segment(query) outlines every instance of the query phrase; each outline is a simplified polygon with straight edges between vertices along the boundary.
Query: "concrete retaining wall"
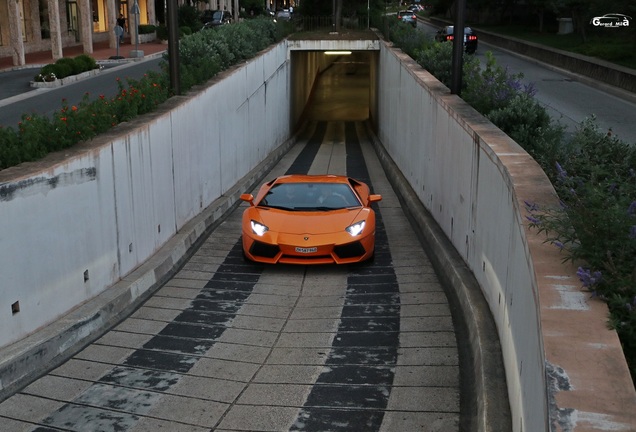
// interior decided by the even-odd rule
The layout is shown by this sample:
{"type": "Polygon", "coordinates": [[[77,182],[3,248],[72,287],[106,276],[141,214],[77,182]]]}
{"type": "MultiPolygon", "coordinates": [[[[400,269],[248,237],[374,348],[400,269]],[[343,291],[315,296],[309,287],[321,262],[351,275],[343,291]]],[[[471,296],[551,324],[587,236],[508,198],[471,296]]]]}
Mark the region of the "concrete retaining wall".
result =
{"type": "Polygon", "coordinates": [[[609,430],[636,431],[636,395],[616,333],[607,329],[607,306],[581,291],[575,268],[561,263],[562,257],[556,247],[544,243],[544,238],[528,228],[524,201],[557,206],[554,190],[540,167],[523,149],[455,95],[401,51],[383,45],[378,80],[378,138],[423,205],[437,222],[477,279],[496,322],[503,353],[514,431],[577,430],[609,430]]]}
{"type": "Polygon", "coordinates": [[[204,89],[189,96],[175,98],[160,111],[130,124],[123,124],[85,145],[59,154],[52,154],[43,161],[5,170],[0,173],[0,218],[3,222],[2,244],[17,246],[0,248],[0,273],[2,277],[2,293],[0,313],[0,348],[21,339],[109,288],[149,258],[187,223],[234,185],[290,136],[290,73],[286,46],[283,42],[241,67],[225,73],[204,89]]]}

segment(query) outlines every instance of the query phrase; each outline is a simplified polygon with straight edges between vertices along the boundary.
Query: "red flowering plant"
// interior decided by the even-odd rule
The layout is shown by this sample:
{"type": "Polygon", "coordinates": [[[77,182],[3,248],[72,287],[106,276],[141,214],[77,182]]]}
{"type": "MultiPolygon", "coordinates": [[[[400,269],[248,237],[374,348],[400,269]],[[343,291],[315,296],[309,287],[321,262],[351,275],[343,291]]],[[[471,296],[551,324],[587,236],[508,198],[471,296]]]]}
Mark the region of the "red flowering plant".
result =
{"type": "Polygon", "coordinates": [[[119,89],[118,93],[112,100],[112,105],[113,113],[117,118],[118,122],[128,121],[137,116],[154,110],[158,105],[166,100],[169,95],[165,80],[165,76],[154,72],[148,72],[141,80],[127,79],[126,85],[119,79],[117,80],[119,89]]]}
{"type": "Polygon", "coordinates": [[[0,170],[23,162],[34,161],[53,151],[58,151],[72,146],[79,142],[88,140],[124,121],[128,121],[138,115],[152,111],[169,97],[166,76],[152,71],[139,80],[128,80],[125,84],[119,80],[119,92],[112,99],[102,95],[92,98],[87,92],[78,105],[70,105],[66,100],[62,100],[62,107],[49,117],[44,115],[32,114],[23,115],[17,129],[9,128],[0,128],[0,170]]]}

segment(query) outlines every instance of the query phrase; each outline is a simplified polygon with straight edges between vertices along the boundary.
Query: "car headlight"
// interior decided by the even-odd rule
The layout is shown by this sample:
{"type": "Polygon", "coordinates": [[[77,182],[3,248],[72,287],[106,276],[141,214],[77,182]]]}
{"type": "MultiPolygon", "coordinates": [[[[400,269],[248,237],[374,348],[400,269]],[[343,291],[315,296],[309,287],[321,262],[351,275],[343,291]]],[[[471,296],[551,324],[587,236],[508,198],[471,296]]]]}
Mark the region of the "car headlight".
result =
{"type": "Polygon", "coordinates": [[[360,221],[346,228],[346,231],[352,236],[356,236],[360,234],[364,229],[365,225],[365,221],[360,221]]]}
{"type": "Polygon", "coordinates": [[[259,235],[257,236],[262,236],[268,231],[268,227],[260,223],[253,220],[252,219],[250,223],[254,234],[259,235]]]}

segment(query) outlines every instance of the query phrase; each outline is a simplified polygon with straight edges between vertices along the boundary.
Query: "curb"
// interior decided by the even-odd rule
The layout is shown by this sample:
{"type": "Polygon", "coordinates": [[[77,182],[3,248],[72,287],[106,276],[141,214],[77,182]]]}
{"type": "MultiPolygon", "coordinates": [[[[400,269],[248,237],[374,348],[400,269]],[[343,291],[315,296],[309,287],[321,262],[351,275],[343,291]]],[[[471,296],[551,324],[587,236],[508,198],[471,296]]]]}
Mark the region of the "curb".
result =
{"type": "Polygon", "coordinates": [[[78,81],[95,76],[101,72],[101,65],[99,68],[73,75],[60,79],[56,79],[53,81],[44,82],[36,81],[30,81],[30,87],[37,88],[55,88],[78,81]]]}

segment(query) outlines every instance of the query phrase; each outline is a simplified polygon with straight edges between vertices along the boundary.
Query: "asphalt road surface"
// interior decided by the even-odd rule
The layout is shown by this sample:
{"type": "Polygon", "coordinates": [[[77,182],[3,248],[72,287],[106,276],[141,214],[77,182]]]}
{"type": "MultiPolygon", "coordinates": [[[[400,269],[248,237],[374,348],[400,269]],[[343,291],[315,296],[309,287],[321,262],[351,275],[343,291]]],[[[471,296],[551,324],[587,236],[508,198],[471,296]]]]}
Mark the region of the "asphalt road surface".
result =
{"type": "Polygon", "coordinates": [[[369,80],[368,67],[359,67],[353,75],[347,66],[334,66],[324,80],[310,115],[311,121],[296,144],[274,168],[267,179],[287,173],[346,174],[367,182],[383,199],[377,205],[376,257],[373,263],[347,266],[269,266],[243,262],[240,239],[242,206],[231,213],[172,278],[137,311],[80,353],[0,404],[0,425],[10,431],[261,431],[458,431],[462,422],[460,368],[458,342],[445,292],[386,178],[359,117],[360,107],[368,102],[368,87],[356,85],[357,80],[369,80]],[[326,111],[320,104],[330,102],[330,91],[347,92],[352,107],[349,113],[342,104],[337,111],[338,119],[323,119],[326,111]]]}
{"type": "MultiPolygon", "coordinates": [[[[523,73],[522,82],[527,85],[532,84],[537,91],[535,97],[548,111],[552,118],[564,125],[570,134],[587,118],[594,116],[601,131],[612,131],[613,135],[630,144],[636,144],[636,95],[617,89],[608,90],[607,86],[577,76],[566,71],[557,69],[529,58],[525,58],[480,41],[476,55],[484,64],[486,51],[490,51],[494,54],[497,64],[508,69],[510,73],[523,73]]],[[[420,21],[417,28],[433,36],[437,28],[420,21]]]]}

